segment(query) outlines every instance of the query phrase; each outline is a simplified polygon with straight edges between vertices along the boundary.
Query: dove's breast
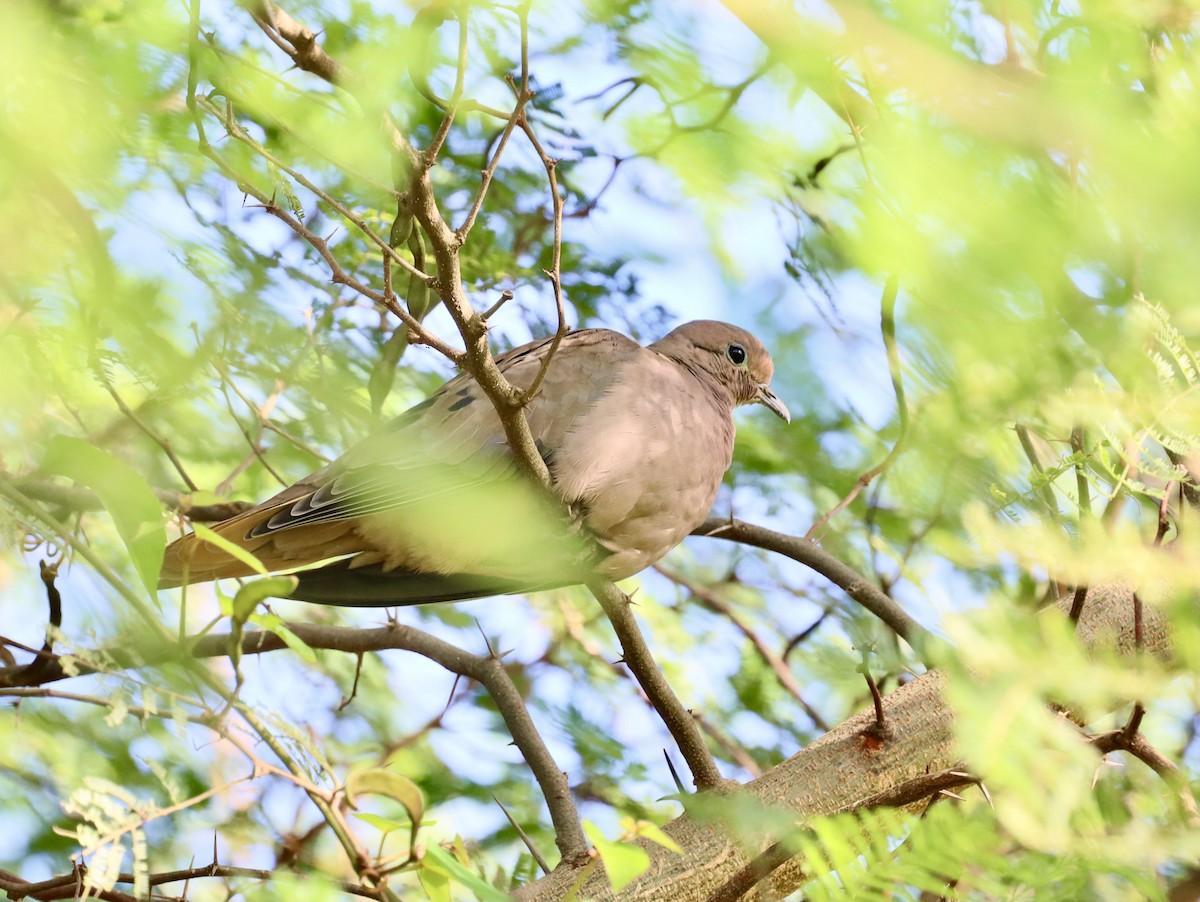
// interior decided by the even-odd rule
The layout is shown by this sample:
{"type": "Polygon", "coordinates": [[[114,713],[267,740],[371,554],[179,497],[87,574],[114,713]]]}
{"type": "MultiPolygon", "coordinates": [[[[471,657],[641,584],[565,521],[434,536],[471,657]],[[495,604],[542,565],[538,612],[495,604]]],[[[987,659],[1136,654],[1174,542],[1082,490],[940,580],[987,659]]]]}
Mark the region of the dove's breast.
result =
{"type": "Polygon", "coordinates": [[[634,574],[660,558],[702,522],[711,509],[723,475],[732,459],[734,428],[729,405],[709,391],[697,391],[696,377],[666,358],[648,354],[638,364],[638,380],[615,379],[587,413],[562,440],[551,461],[556,488],[569,503],[581,509],[585,525],[612,554],[599,569],[605,575],[618,580],[634,574]]]}

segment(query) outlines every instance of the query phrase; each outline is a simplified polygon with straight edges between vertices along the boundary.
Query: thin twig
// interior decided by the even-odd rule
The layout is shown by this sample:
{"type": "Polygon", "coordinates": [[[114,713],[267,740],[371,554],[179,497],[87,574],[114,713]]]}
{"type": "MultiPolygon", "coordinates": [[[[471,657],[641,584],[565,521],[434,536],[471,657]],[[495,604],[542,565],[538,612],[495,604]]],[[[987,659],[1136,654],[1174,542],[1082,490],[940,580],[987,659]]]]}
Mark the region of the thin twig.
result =
{"type": "MultiPolygon", "coordinates": [[[[375,629],[341,628],[289,622],[286,628],[311,647],[357,654],[386,649],[400,649],[423,655],[449,671],[469,678],[483,685],[492,697],[518,747],[542,789],[556,833],[556,842],[564,859],[574,859],[586,853],[587,845],[566,777],[556,763],[541,737],[518,690],[498,657],[473,654],[413,627],[395,623],[375,629]]],[[[242,654],[249,655],[285,649],[288,645],[276,634],[263,631],[247,631],[241,641],[242,654]]],[[[229,651],[229,634],[210,634],[194,642],[192,653],[197,657],[225,656],[229,651]]]]}
{"type": "Polygon", "coordinates": [[[1070,610],[1068,615],[1071,622],[1077,626],[1080,618],[1082,614],[1089,589],[1087,585],[1080,585],[1075,589],[1070,610]]]}
{"type": "Polygon", "coordinates": [[[695,719],[679,700],[650,651],[634,619],[629,598],[609,581],[593,580],[587,586],[600,603],[612,625],[622,649],[624,661],[643,689],[676,742],[691,771],[696,787],[701,790],[718,788],[725,783],[704,741],[695,719]]]}
{"type": "MultiPolygon", "coordinates": [[[[122,872],[117,875],[113,883],[132,884],[144,878],[151,887],[203,878],[244,878],[270,882],[279,876],[275,871],[217,864],[208,865],[138,876],[128,872],[122,872]]],[[[12,899],[23,898],[46,900],[79,898],[74,894],[78,878],[76,874],[67,874],[32,883],[0,870],[0,886],[12,899]]],[[[334,881],[342,892],[369,899],[381,899],[380,891],[357,883],[342,881],[334,881]]],[[[94,895],[88,898],[106,898],[102,895],[94,895]]],[[[133,899],[122,892],[121,897],[133,899]]]]}
{"type": "Polygon", "coordinates": [[[829,726],[815,709],[804,699],[799,683],[781,656],[776,653],[759,634],[744,621],[718,592],[711,588],[700,584],[661,564],[656,564],[653,568],[665,577],[683,588],[708,609],[726,619],[749,641],[763,661],[771,669],[779,683],[805,712],[821,732],[828,732],[829,726]]]}
{"type": "MultiPolygon", "coordinates": [[[[161,621],[151,600],[135,591],[84,541],[36,503],[20,492],[6,474],[0,471],[0,492],[22,516],[37,528],[60,538],[129,604],[131,608],[167,649],[176,649],[175,636],[161,621]]],[[[323,794],[306,790],[310,799],[328,822],[349,860],[357,870],[369,859],[339,812],[335,811],[323,794]]],[[[254,711],[238,703],[237,712],[297,780],[304,780],[305,769],[280,738],[254,711]]],[[[186,669],[190,676],[216,694],[227,704],[237,699],[219,677],[198,666],[190,666],[186,669]]]]}
{"type": "MultiPolygon", "coordinates": [[[[561,263],[563,221],[563,200],[559,188],[556,170],[557,162],[549,157],[536,135],[527,116],[522,116],[518,123],[545,168],[552,202],[552,264],[550,270],[545,272],[553,288],[557,317],[557,328],[549,348],[533,381],[521,397],[520,405],[527,405],[535,396],[568,329],[562,288],[561,263]]],[[[518,99],[529,94],[529,76],[528,3],[520,8],[521,62],[521,82],[518,99]]]]}
{"type": "Polygon", "coordinates": [[[1186,776],[1177,765],[1154,747],[1140,732],[1128,733],[1128,723],[1126,728],[1088,737],[1088,741],[1103,755],[1115,751],[1125,751],[1144,763],[1174,788],[1190,825],[1194,827],[1200,826],[1200,811],[1186,776]]]}
{"type": "Polygon", "coordinates": [[[525,846],[539,866],[544,874],[548,874],[551,870],[543,856],[539,852],[529,836],[494,793],[492,798],[500,808],[511,825],[518,834],[525,846]]]}
{"type": "Polygon", "coordinates": [[[1059,509],[1053,486],[1045,477],[1045,471],[1040,462],[1027,427],[1018,421],[1014,427],[1021,446],[1033,471],[1035,480],[1041,480],[1042,484],[1038,490],[1046,507],[1051,520],[1055,523],[1061,523],[1061,513],[1059,509]]]}
{"type": "Polygon", "coordinates": [[[162,449],[190,491],[198,491],[198,486],[191,478],[166,438],[159,435],[132,409],[128,406],[109,379],[101,363],[97,360],[92,369],[107,392],[112,398],[123,415],[127,417],[134,425],[162,449]]]}
{"type": "Polygon", "coordinates": [[[738,520],[719,517],[711,517],[693,531],[693,535],[713,537],[741,543],[780,553],[813,569],[843,589],[848,595],[881,620],[898,635],[920,651],[932,638],[929,633],[907,614],[895,601],[882,592],[863,576],[811,541],[777,532],[738,520]]]}
{"type": "Polygon", "coordinates": [[[1171,525],[1170,514],[1170,499],[1176,485],[1176,481],[1172,480],[1163,488],[1163,495],[1158,507],[1158,516],[1154,547],[1160,547],[1171,525]]]}
{"type": "MultiPolygon", "coordinates": [[[[729,759],[739,766],[754,778],[762,776],[762,769],[746,749],[735,741],[708,718],[697,712],[693,712],[693,716],[702,730],[711,737],[726,753],[729,759]]],[[[668,764],[671,759],[667,756],[668,764]]],[[[680,792],[684,791],[680,785],[680,792]]]]}
{"type": "Polygon", "coordinates": [[[881,302],[881,329],[899,417],[899,435],[883,461],[858,477],[853,487],[835,506],[815,521],[805,535],[805,539],[813,539],[832,518],[851,504],[864,488],[888,469],[906,445],[909,426],[909,415],[904,391],[901,365],[895,335],[895,305],[898,293],[898,277],[892,275],[886,282],[881,302]]]}
{"type": "Polygon", "coordinates": [[[1070,440],[1073,453],[1077,458],[1074,465],[1077,490],[1077,504],[1079,512],[1079,525],[1092,516],[1090,494],[1090,490],[1085,463],[1086,450],[1085,446],[1086,434],[1083,426],[1076,426],[1071,433],[1070,440]]]}
{"type": "Polygon", "coordinates": [[[380,250],[383,255],[418,279],[430,282],[434,279],[417,268],[400,254],[361,217],[340,201],[318,186],[298,170],[284,162],[268,150],[239,125],[225,116],[208,98],[198,98],[196,103],[223,124],[231,137],[248,147],[272,165],[288,175],[350,222],[380,250]]]}
{"type": "Polygon", "coordinates": [[[481,172],[481,181],[471,206],[463,222],[455,231],[460,242],[465,241],[472,228],[481,210],[501,158],[517,122],[523,117],[526,104],[533,96],[531,92],[523,91],[517,98],[514,108],[505,125],[495,149],[488,164],[481,172]]]}
{"type": "Polygon", "coordinates": [[[447,104],[443,118],[436,133],[422,155],[422,163],[425,169],[431,169],[435,164],[457,114],[463,92],[467,59],[469,4],[463,3],[456,8],[456,16],[458,23],[458,45],[455,83],[451,98],[447,104]]]}

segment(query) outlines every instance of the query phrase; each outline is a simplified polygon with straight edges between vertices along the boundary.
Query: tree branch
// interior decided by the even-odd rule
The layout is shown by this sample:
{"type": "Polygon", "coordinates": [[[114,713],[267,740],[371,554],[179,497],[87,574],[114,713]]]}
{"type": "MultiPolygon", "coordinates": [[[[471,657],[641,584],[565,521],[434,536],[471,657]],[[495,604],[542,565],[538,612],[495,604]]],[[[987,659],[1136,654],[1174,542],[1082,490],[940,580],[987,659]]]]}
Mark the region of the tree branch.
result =
{"type": "Polygon", "coordinates": [[[692,535],[711,537],[734,541],[776,552],[804,564],[829,579],[921,653],[934,638],[904,611],[896,602],[851,568],[809,540],[780,533],[738,520],[710,516],[692,535]]]}
{"type": "MultiPolygon", "coordinates": [[[[549,808],[559,850],[564,860],[575,860],[586,856],[587,845],[566,777],[552,757],[531,717],[522,697],[498,657],[491,655],[475,655],[413,627],[395,623],[376,629],[360,629],[289,622],[287,628],[310,647],[360,654],[388,649],[397,649],[417,653],[434,661],[447,670],[479,682],[493,698],[514,740],[538,782],[549,808]]],[[[241,645],[242,654],[256,654],[285,649],[287,644],[277,634],[263,631],[251,631],[242,636],[241,645]]],[[[191,648],[196,657],[224,656],[229,653],[230,634],[202,636],[191,648]]]]}
{"type": "Polygon", "coordinates": [[[632,672],[678,745],[691,771],[696,787],[701,790],[719,788],[727,783],[718,770],[695,719],[679,700],[654,659],[633,617],[631,600],[611,582],[603,580],[588,582],[588,588],[600,603],[613,627],[622,649],[624,661],[632,672]]]}

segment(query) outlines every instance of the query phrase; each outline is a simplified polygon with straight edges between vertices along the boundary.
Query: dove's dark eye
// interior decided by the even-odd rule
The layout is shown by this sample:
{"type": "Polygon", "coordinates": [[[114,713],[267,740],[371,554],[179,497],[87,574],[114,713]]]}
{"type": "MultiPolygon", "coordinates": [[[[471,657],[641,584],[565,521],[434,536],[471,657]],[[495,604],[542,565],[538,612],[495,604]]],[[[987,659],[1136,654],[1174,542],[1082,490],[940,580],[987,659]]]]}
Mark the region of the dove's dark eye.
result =
{"type": "Polygon", "coordinates": [[[744,347],[739,344],[730,344],[727,348],[727,355],[730,361],[736,365],[740,365],[744,364],[747,358],[747,353],[744,347]]]}

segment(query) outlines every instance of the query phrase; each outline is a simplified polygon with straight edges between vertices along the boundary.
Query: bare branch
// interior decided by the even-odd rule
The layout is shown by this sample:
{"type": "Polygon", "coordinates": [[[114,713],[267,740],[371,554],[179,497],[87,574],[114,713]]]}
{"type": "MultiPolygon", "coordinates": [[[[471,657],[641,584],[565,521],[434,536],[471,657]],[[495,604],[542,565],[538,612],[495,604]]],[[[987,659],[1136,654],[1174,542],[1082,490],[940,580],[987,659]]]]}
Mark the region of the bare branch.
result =
{"type": "Polygon", "coordinates": [[[632,672],[678,745],[691,771],[696,787],[701,790],[719,788],[727,783],[718,770],[692,714],[682,705],[654,659],[634,619],[629,598],[609,581],[595,580],[588,583],[588,588],[600,603],[613,626],[621,646],[625,663],[632,672]]]}
{"type": "MultiPolygon", "coordinates": [[[[866,810],[883,807],[902,807],[916,803],[942,792],[963,786],[975,784],[978,780],[960,769],[956,768],[917,777],[882,792],[848,810],[866,810]]],[[[737,902],[778,868],[800,853],[798,835],[774,843],[708,897],[706,902],[737,902]]]]}
{"type": "MultiPolygon", "coordinates": [[[[587,846],[566,778],[547,748],[519,692],[497,656],[475,655],[413,627],[395,623],[377,629],[359,629],[291,623],[287,627],[310,647],[335,650],[356,654],[387,649],[400,649],[423,655],[448,670],[479,682],[493,698],[514,740],[538,782],[546,799],[556,834],[556,842],[564,859],[575,859],[586,853],[587,846]]],[[[257,654],[287,648],[286,643],[275,633],[252,631],[242,636],[242,654],[257,654]]],[[[224,656],[229,652],[230,635],[206,635],[194,643],[192,650],[197,657],[224,656]]]]}
{"type": "Polygon", "coordinates": [[[899,420],[899,435],[883,461],[860,476],[850,491],[831,509],[815,521],[805,535],[805,539],[813,539],[832,518],[851,504],[861,491],[877,477],[886,472],[905,446],[908,437],[909,415],[904,391],[902,374],[895,334],[895,307],[898,291],[898,280],[895,275],[887,279],[881,303],[881,330],[888,360],[889,371],[897,404],[899,420]]]}
{"type": "MultiPolygon", "coordinates": [[[[15,487],[30,498],[75,512],[88,512],[104,510],[104,506],[92,491],[75,486],[66,486],[50,481],[30,477],[18,479],[14,483],[15,487]]],[[[235,501],[214,504],[194,505],[190,493],[155,487],[152,492],[170,509],[178,511],[199,522],[215,522],[233,517],[253,507],[252,503],[235,501]]]]}
{"type": "Polygon", "coordinates": [[[783,554],[815,570],[846,591],[848,595],[881,620],[898,635],[919,651],[932,640],[931,635],[905,612],[899,606],[895,601],[883,593],[864,577],[812,542],[733,519],[710,517],[692,534],[735,541],[783,554]]]}
{"type": "Polygon", "coordinates": [[[769,666],[780,684],[805,712],[822,732],[829,730],[829,726],[815,709],[804,699],[798,682],[782,657],[771,648],[763,638],[740,617],[729,603],[716,591],[709,587],[702,585],[659,563],[654,568],[668,579],[682,587],[703,605],[726,619],[749,640],[762,660],[769,666]]]}
{"type": "MultiPolygon", "coordinates": [[[[76,899],[79,877],[75,873],[62,875],[34,883],[26,881],[6,871],[0,871],[0,888],[12,899],[27,898],[41,900],[76,899]]],[[[279,875],[276,871],[224,865],[215,862],[209,865],[143,875],[149,886],[154,887],[196,879],[211,878],[244,878],[270,882],[279,875]]],[[[382,891],[347,881],[328,881],[347,894],[370,899],[382,899],[382,891]]],[[[119,892],[114,894],[93,893],[89,898],[136,901],[134,896],[119,892]]],[[[138,878],[134,873],[122,872],[117,875],[114,882],[121,884],[134,884],[138,878]]],[[[301,872],[297,872],[297,877],[309,876],[301,872]]]]}

